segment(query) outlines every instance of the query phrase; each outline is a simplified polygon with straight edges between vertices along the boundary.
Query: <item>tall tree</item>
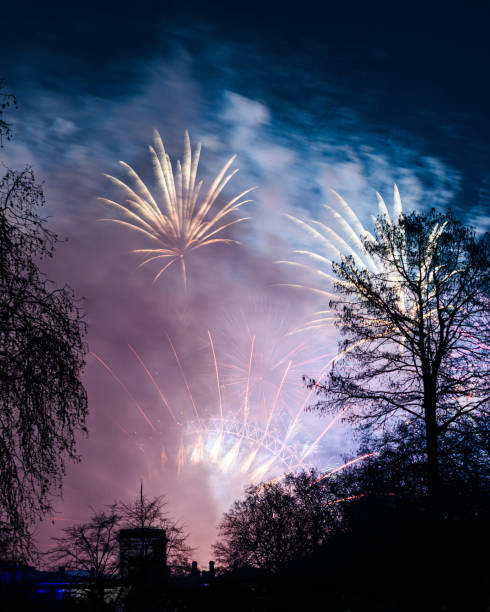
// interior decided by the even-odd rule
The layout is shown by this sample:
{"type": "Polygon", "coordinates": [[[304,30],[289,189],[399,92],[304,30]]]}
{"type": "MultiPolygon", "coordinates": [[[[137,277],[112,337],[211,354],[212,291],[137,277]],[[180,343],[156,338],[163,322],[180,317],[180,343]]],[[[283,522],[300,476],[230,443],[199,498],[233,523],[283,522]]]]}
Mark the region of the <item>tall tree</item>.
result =
{"type": "Polygon", "coordinates": [[[396,426],[400,419],[418,424],[424,435],[428,490],[433,512],[439,513],[440,493],[439,452],[442,439],[457,422],[470,420],[476,428],[488,414],[490,391],[488,324],[489,317],[490,243],[488,233],[478,239],[473,230],[464,227],[450,214],[431,213],[401,215],[394,225],[384,216],[377,219],[375,237],[363,239],[364,247],[374,265],[372,269],[361,268],[352,257],[343,257],[340,263],[333,265],[339,297],[330,303],[337,314],[337,324],[343,337],[339,348],[345,357],[336,363],[325,381],[308,381],[322,396],[316,407],[324,411],[339,411],[348,407],[346,415],[351,421],[367,428],[396,426]]]}
{"type": "Polygon", "coordinates": [[[54,254],[57,236],[48,229],[38,210],[45,203],[42,187],[37,183],[31,169],[20,172],[8,170],[0,183],[0,556],[19,556],[29,530],[29,524],[45,515],[50,510],[53,496],[60,492],[66,459],[77,460],[75,444],[77,430],[86,431],[87,399],[81,378],[86,350],[84,342],[85,328],[83,317],[72,290],[67,286],[58,288],[39,271],[38,261],[54,254]]]}

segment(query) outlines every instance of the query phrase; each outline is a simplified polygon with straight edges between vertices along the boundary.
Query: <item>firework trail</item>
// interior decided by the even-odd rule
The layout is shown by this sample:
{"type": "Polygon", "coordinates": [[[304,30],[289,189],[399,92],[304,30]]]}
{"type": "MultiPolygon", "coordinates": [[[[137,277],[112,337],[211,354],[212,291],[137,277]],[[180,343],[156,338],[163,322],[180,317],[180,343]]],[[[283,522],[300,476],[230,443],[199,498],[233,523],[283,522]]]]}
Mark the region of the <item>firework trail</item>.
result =
{"type": "Polygon", "coordinates": [[[312,484],[313,485],[318,483],[338,472],[360,461],[362,461],[377,454],[376,452],[370,452],[372,453],[367,453],[360,456],[351,460],[336,468],[332,470],[315,480],[312,484]]]}
{"type": "MultiPolygon", "coordinates": [[[[272,382],[266,371],[264,376],[257,372],[256,368],[263,368],[263,363],[256,364],[254,350],[256,337],[251,329],[251,341],[250,350],[244,357],[243,369],[245,374],[241,372],[239,359],[235,359],[232,369],[237,375],[235,380],[223,375],[223,360],[227,360],[226,355],[220,356],[221,346],[217,346],[210,331],[208,331],[209,348],[216,380],[217,410],[198,411],[197,400],[190,395],[190,403],[193,409],[182,425],[179,469],[182,470],[185,464],[212,464],[223,473],[234,474],[236,478],[255,483],[269,474],[288,471],[303,464],[307,456],[317,449],[323,436],[318,436],[313,443],[305,441],[305,432],[297,425],[301,415],[296,414],[294,423],[287,412],[278,408],[282,395],[290,392],[288,379],[293,368],[290,351],[283,354],[276,382],[272,382]],[[261,387],[256,394],[252,393],[252,387],[261,387]]],[[[181,360],[173,346],[174,356],[178,361],[183,381],[190,394],[190,388],[185,382],[185,375],[181,360]]]]}
{"type": "MultiPolygon", "coordinates": [[[[214,381],[215,392],[207,391],[206,401],[193,391],[197,384],[187,375],[186,356],[180,354],[171,337],[167,336],[168,345],[177,373],[171,388],[163,388],[156,375],[133,346],[128,346],[152,387],[156,390],[159,407],[153,406],[152,410],[143,410],[134,395],[115,373],[98,355],[94,355],[128,396],[148,426],[148,444],[160,444],[164,458],[160,463],[176,467],[178,474],[189,466],[204,465],[223,475],[236,484],[255,482],[313,465],[311,461],[317,453],[326,450],[322,445],[327,434],[341,415],[332,420],[320,433],[317,429],[313,434],[305,410],[315,390],[307,390],[302,386],[304,401],[294,403],[288,412],[284,407],[298,397],[298,366],[305,362],[319,368],[324,356],[306,359],[303,347],[299,350],[296,342],[291,344],[286,332],[281,332],[288,342],[282,346],[282,356],[277,345],[273,353],[272,365],[277,366],[273,379],[261,360],[257,362],[254,345],[265,344],[262,337],[255,340],[255,333],[250,325],[250,337],[243,338],[245,345],[251,339],[251,345],[243,356],[244,364],[240,364],[239,355],[229,364],[230,356],[222,349],[224,342],[217,342],[210,330],[198,350],[202,355],[199,361],[209,370],[207,380],[214,381]],[[172,451],[163,444],[163,432],[170,432],[177,451],[172,451]],[[172,398],[178,386],[183,390],[178,405],[172,398]],[[154,423],[161,423],[158,432],[154,423]],[[224,373],[228,368],[233,374],[224,373]]],[[[131,435],[132,441],[140,447],[142,440],[131,435]]],[[[129,437],[127,433],[118,423],[118,428],[129,437]]]]}
{"type": "Polygon", "coordinates": [[[333,356],[331,351],[326,352],[322,342],[312,334],[305,333],[300,336],[291,333],[298,325],[300,319],[284,308],[278,309],[265,300],[254,300],[236,309],[225,311],[221,318],[221,327],[215,335],[216,342],[219,346],[221,379],[228,392],[228,397],[243,405],[248,414],[252,406],[256,411],[272,405],[283,376],[287,372],[282,391],[278,399],[277,409],[292,414],[304,398],[304,384],[301,377],[312,369],[318,371],[325,360],[333,356]]]}
{"type": "MultiPolygon", "coordinates": [[[[305,270],[331,285],[335,284],[354,287],[347,281],[342,281],[334,277],[331,272],[333,263],[340,261],[343,256],[351,256],[356,266],[378,275],[382,275],[396,289],[400,312],[411,315],[417,306],[410,295],[404,291],[402,278],[393,261],[382,260],[375,255],[368,253],[364,245],[365,240],[387,244],[390,239],[389,232],[398,222],[403,213],[402,203],[398,189],[395,184],[393,212],[391,217],[381,195],[377,192],[378,208],[378,219],[372,217],[376,228],[377,239],[364,227],[353,210],[339,194],[332,190],[338,204],[338,211],[329,205],[324,206],[336,222],[337,231],[324,223],[316,220],[305,221],[291,215],[285,215],[309,236],[322,246],[322,252],[310,250],[295,250],[294,253],[306,259],[307,263],[295,261],[279,261],[278,263],[305,270]]],[[[430,233],[421,269],[425,279],[425,284],[428,288],[431,280],[429,271],[438,240],[444,230],[446,224],[436,223],[430,233]]],[[[296,332],[328,327],[337,319],[335,311],[329,309],[316,312],[315,317],[296,332]]],[[[309,290],[331,299],[335,299],[339,296],[331,290],[298,284],[288,284],[288,286],[309,290]]],[[[404,239],[396,254],[401,261],[407,261],[406,249],[404,239]]],[[[427,302],[433,297],[429,291],[426,298],[427,302]]],[[[381,322],[366,320],[366,325],[381,322]]],[[[403,338],[400,347],[403,351],[403,338]]]]}
{"type": "Polygon", "coordinates": [[[126,194],[125,203],[119,203],[106,198],[98,198],[121,212],[127,220],[113,219],[103,219],[129,228],[142,234],[156,244],[150,248],[137,249],[132,252],[143,254],[144,258],[139,267],[157,261],[164,264],[155,275],[154,282],[176,262],[180,262],[184,287],[187,283],[186,260],[189,253],[205,246],[218,243],[227,244],[239,242],[221,236],[225,229],[249,218],[234,218],[230,216],[250,200],[243,199],[253,188],[245,190],[225,203],[212,209],[226,185],[238,170],[229,171],[236,157],[231,157],[218,174],[204,196],[200,198],[202,180],[196,181],[201,148],[200,144],[192,151],[189,133],[185,132],[183,161],[177,160],[175,173],[159,133],[154,129],[154,146],[149,146],[154,172],[158,187],[158,196],[154,196],[136,172],[125,162],[119,162],[126,170],[133,187],[117,178],[110,175],[105,175],[126,194]]]}

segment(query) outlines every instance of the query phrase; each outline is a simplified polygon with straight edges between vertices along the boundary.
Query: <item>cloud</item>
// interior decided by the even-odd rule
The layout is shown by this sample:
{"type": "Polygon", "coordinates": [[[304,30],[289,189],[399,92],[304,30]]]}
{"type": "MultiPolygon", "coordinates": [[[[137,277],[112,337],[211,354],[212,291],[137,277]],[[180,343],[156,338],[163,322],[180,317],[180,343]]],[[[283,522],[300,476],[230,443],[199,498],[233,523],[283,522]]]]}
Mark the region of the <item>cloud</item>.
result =
{"type": "Polygon", "coordinates": [[[77,128],[74,122],[66,120],[58,116],[53,122],[51,129],[55,135],[62,137],[68,136],[76,132],[77,128]]]}

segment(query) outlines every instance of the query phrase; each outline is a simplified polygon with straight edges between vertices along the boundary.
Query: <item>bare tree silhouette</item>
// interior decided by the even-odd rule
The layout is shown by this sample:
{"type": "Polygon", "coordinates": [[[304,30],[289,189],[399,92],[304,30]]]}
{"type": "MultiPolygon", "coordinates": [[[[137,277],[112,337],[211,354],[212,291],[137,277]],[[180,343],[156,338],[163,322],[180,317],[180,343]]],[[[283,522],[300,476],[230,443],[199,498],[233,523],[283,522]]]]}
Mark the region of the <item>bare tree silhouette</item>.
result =
{"type": "Polygon", "coordinates": [[[117,534],[120,518],[117,512],[115,503],[101,511],[94,511],[88,522],[71,525],[63,530],[63,535],[53,538],[54,546],[47,554],[50,561],[63,565],[68,569],[87,571],[89,578],[89,583],[97,601],[103,603],[107,579],[113,576],[117,573],[119,565],[117,534]]]}
{"type": "Polygon", "coordinates": [[[346,356],[334,365],[326,382],[308,381],[309,385],[316,387],[321,398],[315,407],[322,411],[338,411],[347,408],[346,418],[364,428],[396,427],[400,419],[418,426],[424,437],[428,493],[434,513],[439,514],[440,493],[439,452],[442,437],[460,420],[469,419],[477,429],[487,414],[490,397],[490,345],[488,333],[490,277],[490,241],[488,233],[478,239],[472,230],[464,227],[450,214],[403,214],[393,226],[385,216],[378,219],[375,239],[364,238],[364,248],[379,266],[375,271],[359,267],[352,257],[343,257],[341,262],[333,265],[339,297],[330,303],[337,314],[337,324],[344,338],[339,347],[346,356]]]}
{"type": "Polygon", "coordinates": [[[334,502],[342,493],[337,489],[333,480],[316,483],[320,474],[313,471],[309,473],[289,474],[281,481],[252,486],[246,489],[244,498],[235,502],[229,511],[224,514],[218,527],[219,533],[219,541],[214,547],[214,552],[218,561],[225,567],[241,566],[252,567],[274,573],[279,572],[290,564],[312,557],[325,543],[327,538],[341,528],[340,507],[334,502]]]}
{"type": "Polygon", "coordinates": [[[13,106],[18,109],[16,96],[13,94],[1,91],[5,86],[5,81],[2,79],[0,79],[0,147],[3,147],[3,139],[11,140],[12,134],[12,129],[11,124],[4,119],[4,112],[8,107],[13,106]]]}
{"type": "Polygon", "coordinates": [[[171,518],[166,510],[166,502],[164,496],[148,497],[143,492],[142,482],[139,496],[127,502],[119,502],[116,507],[121,517],[121,526],[125,528],[155,528],[165,530],[167,541],[167,563],[173,570],[178,572],[188,569],[191,556],[194,550],[187,542],[188,536],[183,525],[171,518]]]}
{"type": "Polygon", "coordinates": [[[8,170],[0,183],[0,558],[26,556],[33,546],[28,544],[29,524],[45,515],[50,509],[53,496],[60,492],[66,459],[77,460],[75,437],[78,430],[86,431],[87,399],[81,378],[86,348],[84,343],[85,327],[82,314],[69,286],[58,288],[39,271],[38,261],[45,257],[52,257],[58,238],[47,227],[37,210],[45,203],[42,188],[36,181],[30,168],[20,172],[8,170]]]}

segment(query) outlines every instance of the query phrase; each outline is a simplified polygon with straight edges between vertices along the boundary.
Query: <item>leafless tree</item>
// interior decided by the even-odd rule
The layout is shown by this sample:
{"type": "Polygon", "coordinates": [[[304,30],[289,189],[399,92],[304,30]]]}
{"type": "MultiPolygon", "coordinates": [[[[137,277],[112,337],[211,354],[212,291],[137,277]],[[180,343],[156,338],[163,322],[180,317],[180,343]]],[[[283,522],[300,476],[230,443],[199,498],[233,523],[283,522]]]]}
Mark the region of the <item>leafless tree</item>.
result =
{"type": "Polygon", "coordinates": [[[344,355],[335,365],[326,381],[309,380],[309,384],[316,387],[321,398],[316,407],[324,412],[346,410],[346,418],[367,428],[396,427],[401,419],[418,426],[424,437],[429,498],[434,512],[439,513],[440,490],[439,451],[442,439],[459,420],[471,421],[476,429],[488,415],[490,387],[488,327],[489,321],[489,234],[478,239],[473,231],[464,227],[450,214],[431,213],[403,216],[393,225],[383,216],[377,220],[375,239],[364,238],[364,247],[376,265],[375,269],[360,268],[352,257],[343,257],[341,262],[333,265],[339,297],[330,303],[337,314],[337,324],[343,337],[340,348],[344,355]]]}
{"type": "Polygon", "coordinates": [[[67,286],[58,288],[39,271],[38,262],[44,257],[52,257],[58,237],[47,228],[37,209],[45,203],[42,188],[36,181],[30,168],[21,172],[7,171],[0,183],[0,536],[11,534],[0,542],[0,556],[22,557],[30,524],[50,511],[52,498],[61,488],[66,459],[76,460],[75,437],[77,430],[86,431],[87,399],[81,378],[86,348],[83,340],[85,332],[83,317],[71,289],[67,286]]]}
{"type": "Polygon", "coordinates": [[[12,128],[10,123],[5,120],[3,116],[5,109],[11,106],[18,108],[16,96],[14,94],[1,91],[5,88],[5,83],[4,79],[0,79],[0,147],[4,146],[3,145],[3,139],[11,140],[12,134],[12,128]]]}
{"type": "Polygon", "coordinates": [[[88,522],[72,525],[64,529],[62,536],[53,538],[54,546],[47,555],[50,561],[64,566],[68,569],[86,571],[98,601],[103,602],[107,579],[117,574],[119,561],[117,535],[120,519],[115,503],[102,511],[94,511],[88,522]]]}
{"type": "Polygon", "coordinates": [[[156,528],[165,530],[167,541],[167,564],[176,572],[189,568],[190,558],[194,550],[188,543],[188,536],[183,525],[171,518],[165,508],[166,504],[164,496],[149,497],[143,494],[143,486],[141,485],[140,495],[128,502],[120,502],[116,505],[121,516],[121,526],[127,528],[156,528]]]}
{"type": "Polygon", "coordinates": [[[218,527],[219,539],[213,550],[217,559],[224,567],[231,567],[235,565],[254,567],[276,574],[289,564],[309,557],[325,544],[328,537],[339,530],[341,525],[340,507],[335,502],[340,492],[336,490],[334,481],[318,482],[318,475],[315,471],[308,473],[290,474],[281,481],[252,486],[247,489],[244,498],[235,502],[229,511],[225,513],[218,527]]]}

